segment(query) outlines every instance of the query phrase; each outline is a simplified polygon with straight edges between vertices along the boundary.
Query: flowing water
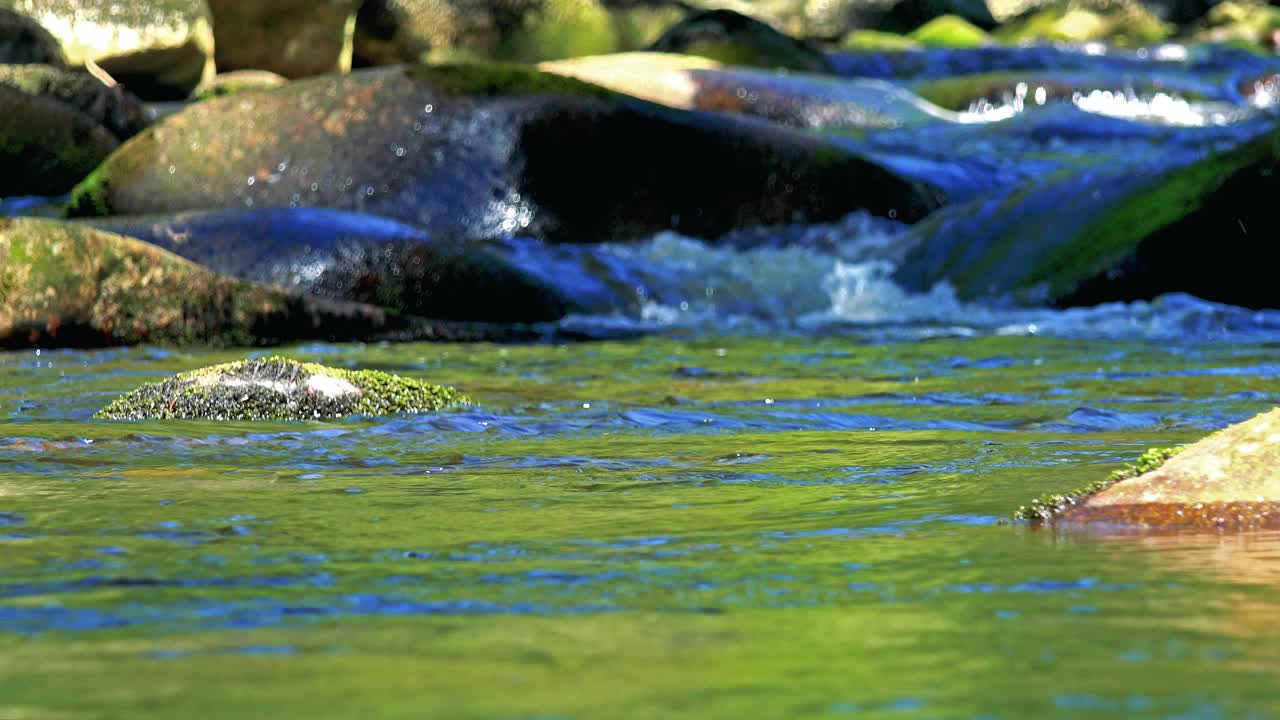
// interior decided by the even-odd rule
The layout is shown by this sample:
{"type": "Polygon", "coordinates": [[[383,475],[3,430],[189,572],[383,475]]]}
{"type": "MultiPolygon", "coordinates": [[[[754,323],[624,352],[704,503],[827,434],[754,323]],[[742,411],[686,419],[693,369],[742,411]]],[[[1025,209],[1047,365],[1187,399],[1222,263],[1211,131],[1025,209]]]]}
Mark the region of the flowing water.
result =
{"type": "MultiPolygon", "coordinates": [[[[1153,446],[1177,445],[1280,404],[1280,311],[1251,311],[1181,295],[1074,310],[1019,309],[961,301],[946,284],[915,294],[894,284],[896,222],[857,214],[828,225],[745,232],[711,243],[667,233],[638,244],[558,247],[510,239],[493,250],[565,291],[588,309],[563,323],[575,335],[632,339],[570,345],[307,345],[277,352],[332,365],[383,369],[461,387],[478,403],[458,412],[329,423],[100,422],[89,416],[117,394],[170,373],[242,357],[244,353],[150,349],[0,353],[0,720],[163,717],[598,718],[1280,718],[1280,534],[1150,534],[1033,528],[1007,520],[1025,500],[1089,483],[1153,446]]],[[[831,132],[900,168],[969,189],[1003,191],[1059,168],[1147,157],[1178,163],[1270,127],[1260,111],[1272,96],[1183,98],[1098,89],[1043,108],[1034,83],[956,120],[874,133],[831,132]]],[[[843,71],[868,77],[941,76],[977,69],[1146,72],[1167,57],[1017,49],[916,55],[906,70],[848,55],[843,71]]],[[[1181,51],[1166,80],[1243,88],[1275,63],[1227,51],[1202,56],[1181,51]]],[[[50,211],[41,202],[7,200],[0,213],[50,211]]]]}
{"type": "Polygon", "coordinates": [[[1035,529],[1005,520],[1020,503],[1039,493],[1081,486],[1150,447],[1184,442],[1278,403],[1275,317],[1183,299],[1069,312],[998,312],[903,295],[897,301],[937,308],[935,317],[894,322],[840,315],[853,290],[836,288],[823,330],[718,335],[678,330],[647,339],[562,346],[412,345],[290,347],[281,352],[326,363],[380,368],[457,385],[477,399],[475,407],[446,414],[320,424],[120,423],[89,419],[113,394],[169,373],[243,355],[149,349],[12,353],[0,356],[0,718],[274,717],[537,718],[648,717],[1263,718],[1280,716],[1277,629],[1280,539],[1273,535],[1142,535],[1035,529]]]}

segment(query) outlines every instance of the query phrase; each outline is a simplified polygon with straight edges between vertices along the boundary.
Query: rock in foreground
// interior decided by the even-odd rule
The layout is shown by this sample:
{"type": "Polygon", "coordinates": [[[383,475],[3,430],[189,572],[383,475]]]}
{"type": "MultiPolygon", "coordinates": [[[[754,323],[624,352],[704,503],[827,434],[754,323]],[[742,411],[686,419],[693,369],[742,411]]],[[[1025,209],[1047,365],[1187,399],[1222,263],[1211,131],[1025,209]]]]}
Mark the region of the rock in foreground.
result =
{"type": "Polygon", "coordinates": [[[272,421],[299,420],[331,420],[353,415],[376,416],[400,413],[432,412],[454,406],[469,404],[467,397],[453,389],[376,371],[338,369],[276,357],[238,361],[183,373],[123,395],[94,416],[101,419],[132,420],[180,419],[272,421]]]}
{"type": "Polygon", "coordinates": [[[1280,408],[1223,430],[1180,450],[1151,450],[1134,464],[1115,473],[1107,480],[1070,494],[1046,497],[1018,510],[1017,517],[1040,522],[1052,520],[1075,524],[1104,524],[1131,527],[1164,528],[1190,527],[1240,529],[1280,527],[1280,408]]]}

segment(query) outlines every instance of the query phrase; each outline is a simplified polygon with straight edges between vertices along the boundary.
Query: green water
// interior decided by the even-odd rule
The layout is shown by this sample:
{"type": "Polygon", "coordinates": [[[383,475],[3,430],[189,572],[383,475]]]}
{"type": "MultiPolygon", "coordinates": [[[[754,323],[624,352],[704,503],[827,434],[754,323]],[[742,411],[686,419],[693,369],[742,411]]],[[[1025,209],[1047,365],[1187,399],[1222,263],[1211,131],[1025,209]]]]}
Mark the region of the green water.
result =
{"type": "Polygon", "coordinates": [[[869,345],[853,339],[734,339],[524,347],[414,345],[289,347],[285,354],[330,364],[380,368],[459,386],[481,403],[465,413],[332,424],[109,423],[88,420],[114,394],[169,373],[244,355],[137,350],[0,355],[0,718],[773,718],[789,717],[1084,718],[1280,718],[1279,543],[1274,535],[1145,535],[1033,529],[1002,520],[1032,495],[1082,485],[1149,447],[1185,441],[1278,404],[1276,347],[996,338],[869,345]]]}

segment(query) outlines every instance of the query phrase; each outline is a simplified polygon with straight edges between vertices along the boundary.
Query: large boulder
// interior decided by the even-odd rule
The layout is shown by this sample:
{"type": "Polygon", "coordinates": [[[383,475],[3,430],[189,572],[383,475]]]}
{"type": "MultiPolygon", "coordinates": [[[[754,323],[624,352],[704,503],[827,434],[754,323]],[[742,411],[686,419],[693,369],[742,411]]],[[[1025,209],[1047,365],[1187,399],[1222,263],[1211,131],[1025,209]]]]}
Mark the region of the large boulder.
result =
{"type": "Polygon", "coordinates": [[[1280,307],[1280,288],[1273,281],[1266,240],[1280,230],[1275,214],[1261,199],[1276,194],[1280,149],[1272,121],[1260,119],[1224,128],[1203,128],[1178,135],[1153,136],[1154,146],[1132,143],[1128,155],[1072,167],[1069,163],[1042,180],[1004,188],[969,203],[946,208],[913,228],[899,243],[903,256],[895,280],[911,291],[925,291],[944,281],[963,299],[1002,298],[1059,305],[1086,305],[1115,300],[1145,299],[1180,290],[1211,300],[1256,307],[1280,307]],[[1244,143],[1230,136],[1251,135],[1244,143]]]}
{"type": "Polygon", "coordinates": [[[1190,527],[1220,529],[1267,528],[1280,527],[1280,408],[1223,430],[1189,446],[1178,449],[1151,450],[1134,464],[1113,473],[1110,477],[1078,491],[1041,498],[1020,509],[1016,516],[1036,522],[1055,521],[1129,527],[1167,528],[1190,527]]]}
{"type": "Polygon", "coordinates": [[[652,51],[705,57],[727,65],[821,72],[829,70],[828,61],[824,53],[813,45],[786,35],[762,21],[730,10],[711,10],[691,15],[669,29],[648,48],[652,51]]]}
{"type": "Polygon", "coordinates": [[[214,22],[217,66],[222,71],[254,69],[271,71],[292,78],[347,71],[351,67],[356,12],[359,5],[358,0],[209,0],[214,22]]]}
{"type": "Polygon", "coordinates": [[[59,41],[69,63],[77,67],[91,60],[133,92],[147,99],[161,100],[185,98],[200,82],[213,74],[214,37],[208,7],[203,0],[151,0],[113,3],[78,0],[0,0],[0,6],[6,6],[37,21],[59,41]]]}
{"type": "Polygon", "coordinates": [[[181,373],[122,395],[96,414],[94,418],[118,420],[164,420],[181,419],[259,421],[334,420],[353,415],[372,417],[403,413],[426,413],[469,404],[469,399],[457,390],[379,371],[332,368],[313,363],[304,363],[278,356],[238,361],[181,373]]]}
{"type": "Polygon", "coordinates": [[[92,347],[148,342],[182,344],[260,344],[290,340],[370,338],[401,329],[402,324],[380,309],[364,305],[319,300],[220,275],[141,241],[68,223],[30,218],[0,220],[0,347],[61,346],[92,347]]]}
{"type": "Polygon", "coordinates": [[[383,218],[332,210],[309,208],[281,208],[183,213],[171,216],[121,216],[94,221],[95,227],[147,241],[219,273],[287,289],[305,295],[371,304],[401,313],[443,320],[501,323],[533,323],[560,320],[571,304],[551,289],[475,244],[462,245],[436,239],[421,229],[383,218]]]}
{"type": "Polygon", "coordinates": [[[695,236],[717,236],[738,227],[835,219],[860,208],[914,222],[940,202],[930,188],[901,178],[853,152],[800,132],[734,117],[675,110],[632,99],[572,79],[522,68],[498,66],[450,66],[379,69],[295,83],[277,91],[242,94],[209,102],[166,119],[130,141],[77,189],[69,207],[73,214],[133,214],[248,207],[325,207],[377,214],[424,227],[437,237],[467,239],[524,235],[557,242],[594,242],[631,239],[670,229],[695,236]]]}
{"type": "Polygon", "coordinates": [[[1161,42],[1172,36],[1176,30],[1176,26],[1161,20],[1139,0],[1058,0],[1039,7],[1032,12],[1002,25],[994,34],[997,39],[1012,43],[1053,41],[1060,42],[1104,42],[1119,46],[1139,46],[1161,42]]]}
{"type": "Polygon", "coordinates": [[[42,26],[32,19],[9,8],[0,7],[0,64],[21,64],[30,63],[65,66],[66,60],[57,39],[42,26]]]}

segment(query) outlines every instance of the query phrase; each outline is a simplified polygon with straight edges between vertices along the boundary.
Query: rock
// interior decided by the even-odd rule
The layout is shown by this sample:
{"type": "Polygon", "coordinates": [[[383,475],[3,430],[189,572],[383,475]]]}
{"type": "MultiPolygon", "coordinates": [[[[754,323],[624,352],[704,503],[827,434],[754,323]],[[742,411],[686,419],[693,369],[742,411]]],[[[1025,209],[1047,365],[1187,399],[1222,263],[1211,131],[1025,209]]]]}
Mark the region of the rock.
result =
{"type": "Polygon", "coordinates": [[[376,214],[421,226],[440,238],[470,239],[522,235],[561,243],[635,239],[666,229],[712,238],[737,227],[833,219],[860,208],[914,222],[940,202],[928,187],[904,181],[853,152],[805,134],[734,117],[678,111],[629,98],[572,79],[516,67],[473,65],[379,69],[294,83],[277,91],[243,94],[212,101],[166,119],[130,141],[74,192],[69,211],[76,215],[170,213],[184,210],[298,206],[324,207],[376,214]]]}
{"type": "Polygon", "coordinates": [[[827,132],[873,128],[894,128],[955,118],[952,114],[924,102],[908,91],[883,81],[799,73],[781,73],[741,68],[727,68],[705,58],[657,53],[625,53],[541,64],[540,68],[675,108],[733,113],[760,117],[784,125],[827,132]]]}
{"type": "Polygon", "coordinates": [[[305,295],[376,305],[399,313],[444,320],[501,323],[535,323],[559,320],[566,315],[571,303],[553,290],[474,244],[465,245],[436,240],[420,229],[382,218],[310,207],[184,213],[172,216],[115,217],[93,222],[94,227],[140,239],[223,274],[286,289],[305,295]]]}
{"type": "Polygon", "coordinates": [[[98,419],[137,420],[196,419],[204,420],[267,421],[332,420],[354,415],[371,417],[402,413],[427,413],[471,403],[467,397],[454,389],[377,371],[332,368],[276,356],[238,361],[182,373],[125,394],[93,416],[98,419]]]}
{"type": "Polygon", "coordinates": [[[982,29],[963,18],[953,15],[942,15],[931,20],[909,33],[908,37],[926,47],[965,48],[977,47],[991,42],[990,36],[982,29]]]}
{"type": "Polygon", "coordinates": [[[70,71],[50,66],[32,65],[0,65],[0,86],[6,86],[34,96],[57,100],[73,107],[109,131],[121,142],[134,136],[149,124],[145,108],[139,99],[119,86],[108,87],[88,73],[70,71]]]}
{"type": "Polygon", "coordinates": [[[9,8],[0,7],[0,64],[24,64],[31,63],[65,67],[67,62],[57,39],[34,20],[9,8]]]}
{"type": "Polygon", "coordinates": [[[1280,408],[1213,434],[1203,440],[1176,450],[1152,450],[1142,456],[1135,464],[1114,473],[1107,479],[1071,494],[1044,497],[1018,510],[1017,517],[1040,522],[1052,520],[1075,524],[1101,524],[1161,528],[1189,527],[1238,529],[1280,527],[1280,408]]]}
{"type": "Polygon", "coordinates": [[[220,73],[197,87],[193,94],[197,100],[207,100],[251,90],[267,90],[281,87],[289,82],[286,78],[270,71],[254,70],[240,70],[224,73],[220,73]]]}
{"type": "Polygon", "coordinates": [[[1228,1],[1217,5],[1206,15],[1193,35],[1194,41],[1242,45],[1274,52],[1277,45],[1277,33],[1280,29],[1280,8],[1267,4],[1228,1]]]}
{"type": "Polygon", "coordinates": [[[0,164],[5,170],[0,176],[0,196],[17,195],[59,195],[65,193],[87,176],[119,146],[120,141],[112,132],[76,108],[59,100],[37,96],[0,84],[0,164]]]}
{"type": "Polygon", "coordinates": [[[844,50],[859,53],[889,53],[900,54],[906,51],[921,49],[921,44],[911,38],[895,33],[871,30],[854,30],[845,36],[839,46],[844,50]]]}
{"type": "Polygon", "coordinates": [[[1097,41],[1123,47],[1139,46],[1161,42],[1172,36],[1176,28],[1158,18],[1138,0],[1059,0],[1052,4],[1041,7],[1030,14],[1004,24],[993,35],[1000,41],[1012,43],[1053,41],[1081,43],[1097,41]]]}
{"type": "Polygon", "coordinates": [[[76,67],[92,61],[133,92],[148,100],[184,99],[201,81],[213,75],[213,35],[208,8],[203,0],[149,0],[125,3],[89,2],[82,0],[0,0],[0,4],[36,20],[59,41],[69,63],[76,67]]]}
{"type": "Polygon", "coordinates": [[[649,49],[653,51],[705,57],[729,65],[815,72],[825,72],[830,68],[825,54],[814,46],[786,35],[761,21],[730,10],[712,10],[694,14],[667,30],[649,49]]]}
{"type": "Polygon", "coordinates": [[[56,220],[28,219],[0,219],[0,348],[65,346],[95,347],[145,342],[180,344],[261,344],[291,340],[376,338],[379,334],[402,330],[404,324],[377,308],[305,297],[241,280],[227,278],[138,240],[56,220]]]}
{"type": "Polygon", "coordinates": [[[926,291],[945,280],[962,299],[1001,298],[1066,306],[1151,298],[1167,292],[1187,292],[1207,300],[1254,307],[1280,307],[1280,294],[1257,239],[1280,229],[1274,214],[1255,200],[1275,193],[1278,162],[1276,132],[1270,120],[1261,119],[1220,129],[1202,128],[1182,136],[1178,143],[1157,136],[1147,151],[1136,145],[1127,157],[1063,167],[1042,181],[1006,188],[970,203],[948,207],[913,228],[898,244],[905,254],[894,280],[911,291],[926,291]],[[1214,238],[1212,253],[1204,251],[1204,238],[1214,238]],[[1246,141],[1222,136],[1221,132],[1252,138],[1246,141]]]}
{"type": "Polygon", "coordinates": [[[992,29],[997,24],[984,0],[829,0],[821,3],[811,2],[804,4],[805,16],[801,37],[836,39],[847,36],[851,31],[862,30],[900,34],[907,34],[940,18],[953,18],[981,29],[992,29]]]}
{"type": "Polygon", "coordinates": [[[208,0],[212,12],[217,52],[217,66],[221,71],[244,70],[267,70],[289,78],[294,78],[348,71],[351,67],[358,0],[208,0]]]}
{"type": "Polygon", "coordinates": [[[355,55],[357,66],[385,65],[394,63],[470,59],[534,62],[636,49],[653,42],[667,27],[685,17],[683,11],[673,6],[643,3],[603,4],[597,0],[368,0],[361,5],[356,32],[355,55]]]}

